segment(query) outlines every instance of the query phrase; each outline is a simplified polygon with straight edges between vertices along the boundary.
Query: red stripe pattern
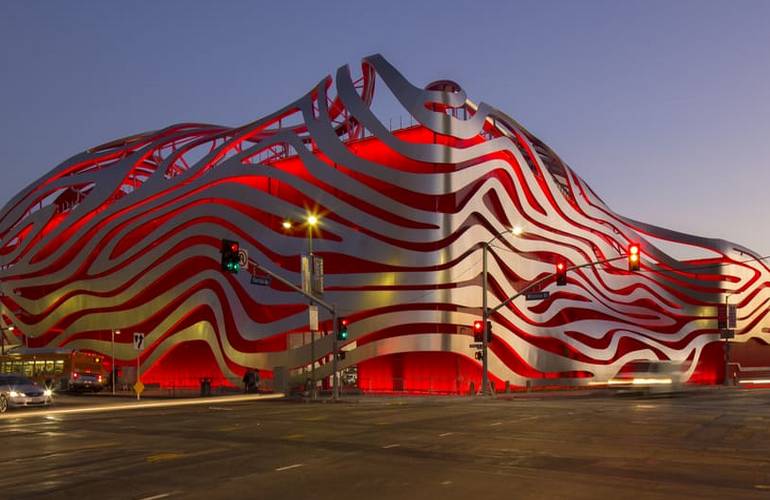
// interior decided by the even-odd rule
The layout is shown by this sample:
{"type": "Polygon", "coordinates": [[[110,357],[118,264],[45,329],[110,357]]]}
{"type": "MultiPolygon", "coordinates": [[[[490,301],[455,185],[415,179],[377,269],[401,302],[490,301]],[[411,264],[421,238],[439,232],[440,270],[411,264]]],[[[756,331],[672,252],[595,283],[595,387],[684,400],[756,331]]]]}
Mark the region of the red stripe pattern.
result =
{"type": "MultiPolygon", "coordinates": [[[[439,81],[422,88],[412,85],[380,55],[364,58],[357,78],[344,66],[301,98],[269,116],[237,128],[188,122],[102,144],[72,157],[16,195],[0,212],[0,255],[4,321],[15,326],[12,339],[32,347],[85,349],[110,355],[110,329],[146,333],[146,348],[141,354],[142,369],[160,382],[215,371],[235,379],[248,367],[301,369],[310,362],[311,348],[302,338],[308,324],[306,301],[276,281],[267,287],[250,285],[248,273],[226,274],[219,269],[220,239],[236,239],[254,260],[298,284],[308,228],[301,223],[309,212],[322,220],[311,236],[314,252],[324,258],[326,298],[352,321],[342,368],[359,365],[371,389],[380,388],[382,377],[402,377],[408,389],[435,375],[438,386],[459,389],[478,377],[470,327],[480,316],[482,244],[491,240],[488,301],[493,307],[534,281],[552,275],[556,261],[576,265],[622,257],[629,242],[641,242],[641,271],[629,273],[625,259],[569,271],[567,287],[544,284],[551,297],[535,303],[517,299],[494,314],[489,366],[494,382],[573,384],[608,380],[630,361],[641,359],[688,360],[690,380],[717,381],[721,364],[715,306],[728,300],[738,306],[737,342],[768,343],[768,267],[754,252],[730,242],[688,235],[628,219],[612,212],[556,153],[509,116],[484,103],[476,105],[454,81],[439,81]],[[410,117],[395,131],[372,113],[375,83],[386,86],[410,117]],[[402,368],[422,359],[431,361],[420,369],[402,368]],[[519,237],[505,231],[515,224],[525,229],[519,237]],[[677,258],[683,251],[698,255],[697,260],[677,258]],[[281,223],[288,218],[296,223],[287,231],[281,223]]],[[[314,345],[319,377],[330,375],[331,337],[327,334],[314,345]]],[[[117,338],[117,362],[130,365],[137,355],[127,335],[117,338]]],[[[331,331],[330,319],[322,317],[322,330],[331,331]]]]}

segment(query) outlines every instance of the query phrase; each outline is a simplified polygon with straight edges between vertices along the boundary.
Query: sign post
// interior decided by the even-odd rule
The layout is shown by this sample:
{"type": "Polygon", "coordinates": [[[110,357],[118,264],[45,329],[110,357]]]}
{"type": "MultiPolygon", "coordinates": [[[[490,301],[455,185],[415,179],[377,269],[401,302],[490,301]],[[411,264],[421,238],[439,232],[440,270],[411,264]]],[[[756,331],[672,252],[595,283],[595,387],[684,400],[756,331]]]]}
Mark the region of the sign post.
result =
{"type": "Polygon", "coordinates": [[[134,385],[134,389],[137,396],[137,400],[140,400],[141,394],[144,390],[144,386],[141,381],[140,363],[141,352],[144,348],[145,333],[133,333],[133,343],[134,347],[137,352],[136,363],[136,376],[137,380],[134,385]]]}

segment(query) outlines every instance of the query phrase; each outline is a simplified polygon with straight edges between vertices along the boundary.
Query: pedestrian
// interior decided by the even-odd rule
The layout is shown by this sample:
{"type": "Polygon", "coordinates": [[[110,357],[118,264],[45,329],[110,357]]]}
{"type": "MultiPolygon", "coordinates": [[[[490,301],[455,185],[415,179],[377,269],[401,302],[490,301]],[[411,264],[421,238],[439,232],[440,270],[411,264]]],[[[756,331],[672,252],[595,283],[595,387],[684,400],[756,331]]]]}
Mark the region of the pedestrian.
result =
{"type": "Polygon", "coordinates": [[[255,385],[256,376],[253,370],[249,369],[245,373],[242,380],[244,384],[244,393],[248,393],[252,392],[255,385]]]}

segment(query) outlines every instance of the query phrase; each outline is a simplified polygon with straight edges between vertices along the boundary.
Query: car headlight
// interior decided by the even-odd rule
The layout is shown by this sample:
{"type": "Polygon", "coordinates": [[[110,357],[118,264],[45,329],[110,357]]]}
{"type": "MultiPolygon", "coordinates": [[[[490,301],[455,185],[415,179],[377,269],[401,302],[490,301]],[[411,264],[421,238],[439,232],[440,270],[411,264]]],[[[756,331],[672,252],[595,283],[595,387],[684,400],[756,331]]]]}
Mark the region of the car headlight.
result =
{"type": "Polygon", "coordinates": [[[50,389],[45,389],[44,392],[44,396],[47,397],[51,397],[53,395],[53,391],[50,389]]]}
{"type": "Polygon", "coordinates": [[[13,398],[18,397],[24,397],[25,395],[24,393],[15,391],[10,391],[9,395],[13,398]]]}

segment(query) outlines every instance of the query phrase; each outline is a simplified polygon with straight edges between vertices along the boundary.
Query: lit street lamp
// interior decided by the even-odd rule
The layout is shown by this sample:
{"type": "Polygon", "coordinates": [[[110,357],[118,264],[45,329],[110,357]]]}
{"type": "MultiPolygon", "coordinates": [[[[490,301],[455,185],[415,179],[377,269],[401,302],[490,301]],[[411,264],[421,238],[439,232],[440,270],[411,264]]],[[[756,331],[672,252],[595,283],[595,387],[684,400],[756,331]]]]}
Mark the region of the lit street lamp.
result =
{"type": "Polygon", "coordinates": [[[12,326],[6,327],[0,326],[0,355],[5,355],[5,331],[13,332],[15,328],[12,326]]]}
{"type": "Polygon", "coordinates": [[[115,334],[120,335],[120,330],[112,329],[111,332],[111,344],[112,348],[111,357],[111,368],[112,372],[111,381],[112,389],[112,393],[114,396],[116,392],[115,385],[116,372],[115,367],[115,334]]]}
{"type": "Polygon", "coordinates": [[[519,226],[515,226],[495,235],[493,238],[483,243],[483,260],[482,297],[482,326],[483,330],[482,343],[482,394],[490,394],[488,367],[488,347],[489,325],[488,323],[489,313],[487,302],[488,280],[487,276],[488,272],[488,250],[491,243],[500,237],[510,232],[515,236],[519,236],[523,233],[523,229],[519,226]]]}
{"type": "MultiPolygon", "coordinates": [[[[312,257],[313,250],[312,245],[312,234],[315,227],[318,224],[319,220],[316,215],[311,214],[306,218],[308,229],[308,236],[307,234],[308,242],[308,254],[312,257]]],[[[312,278],[312,266],[311,268],[311,280],[312,278]]]]}
{"type": "MultiPolygon", "coordinates": [[[[313,292],[313,252],[312,241],[313,231],[315,227],[319,222],[319,217],[314,214],[308,214],[305,219],[307,228],[307,267],[309,271],[308,275],[303,279],[307,279],[307,291],[313,292]]],[[[311,369],[312,399],[316,399],[315,353],[315,344],[314,346],[315,337],[314,332],[310,330],[311,351],[310,358],[311,369]]],[[[282,227],[287,231],[293,229],[293,224],[291,220],[287,219],[282,222],[282,227]]],[[[335,350],[334,363],[336,369],[336,352],[335,350]]]]}

